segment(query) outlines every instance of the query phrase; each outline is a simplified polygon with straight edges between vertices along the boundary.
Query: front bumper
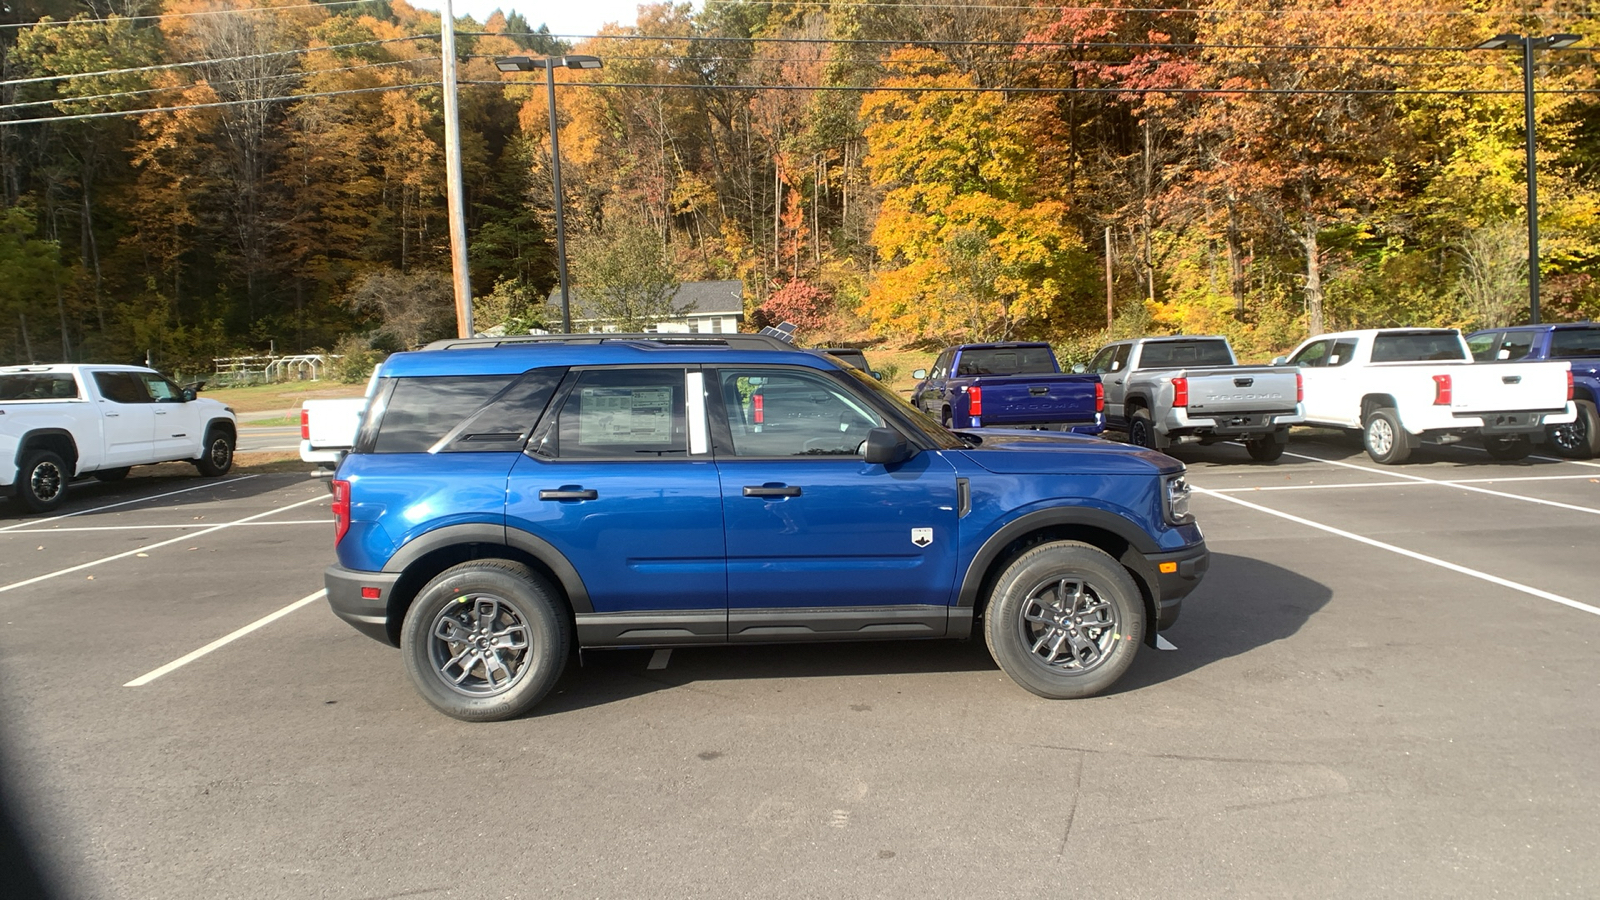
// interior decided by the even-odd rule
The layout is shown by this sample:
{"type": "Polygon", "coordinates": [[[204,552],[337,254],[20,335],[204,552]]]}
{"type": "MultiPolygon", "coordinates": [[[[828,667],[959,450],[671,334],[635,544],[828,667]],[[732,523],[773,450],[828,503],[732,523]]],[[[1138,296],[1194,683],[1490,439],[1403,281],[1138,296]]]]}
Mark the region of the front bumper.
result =
{"type": "Polygon", "coordinates": [[[1144,556],[1130,547],[1122,561],[1143,575],[1152,595],[1156,613],[1155,628],[1149,632],[1148,639],[1152,641],[1154,633],[1171,627],[1178,619],[1183,599],[1196,588],[1209,568],[1210,558],[1206,544],[1202,541],[1177,551],[1144,556]]]}
{"type": "Polygon", "coordinates": [[[350,570],[336,564],[326,568],[324,577],[329,605],[337,616],[368,636],[387,644],[395,645],[388,626],[388,602],[400,573],[371,572],[350,570]]]}

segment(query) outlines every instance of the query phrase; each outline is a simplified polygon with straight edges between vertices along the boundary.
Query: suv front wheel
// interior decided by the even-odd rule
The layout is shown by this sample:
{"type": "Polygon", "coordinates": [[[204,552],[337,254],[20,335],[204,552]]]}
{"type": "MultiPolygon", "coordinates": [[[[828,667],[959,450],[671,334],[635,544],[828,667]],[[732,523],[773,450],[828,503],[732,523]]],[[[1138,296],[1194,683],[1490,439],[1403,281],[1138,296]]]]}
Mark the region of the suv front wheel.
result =
{"type": "Polygon", "coordinates": [[[995,585],[985,611],[985,638],[995,662],[1018,684],[1036,694],[1053,700],[1089,697],[1112,686],[1130,666],[1143,637],[1145,625],[1142,598],[1129,573],[1114,559],[1094,546],[1071,541],[1042,544],[1022,554],[1006,568],[995,585]]]}
{"type": "Polygon", "coordinates": [[[465,721],[496,721],[525,714],[547,694],[564,670],[569,652],[568,631],[559,596],[546,581],[523,564],[504,560],[479,560],[456,565],[431,580],[408,610],[401,633],[401,647],[407,673],[424,699],[441,712],[465,721]]]}

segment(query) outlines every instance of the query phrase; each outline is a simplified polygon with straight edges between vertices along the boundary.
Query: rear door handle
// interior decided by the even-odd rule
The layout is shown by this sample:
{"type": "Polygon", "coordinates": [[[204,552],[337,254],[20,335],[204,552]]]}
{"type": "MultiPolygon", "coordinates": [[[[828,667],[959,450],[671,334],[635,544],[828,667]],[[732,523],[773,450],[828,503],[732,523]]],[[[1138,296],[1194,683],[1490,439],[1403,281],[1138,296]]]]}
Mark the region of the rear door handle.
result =
{"type": "Polygon", "coordinates": [[[801,487],[795,486],[772,485],[763,485],[759,486],[743,486],[743,497],[793,497],[802,495],[801,487]]]}
{"type": "Polygon", "coordinates": [[[538,498],[542,500],[554,501],[577,500],[595,500],[598,496],[597,491],[592,489],[584,489],[574,486],[564,486],[560,489],[544,489],[539,491],[538,498]]]}

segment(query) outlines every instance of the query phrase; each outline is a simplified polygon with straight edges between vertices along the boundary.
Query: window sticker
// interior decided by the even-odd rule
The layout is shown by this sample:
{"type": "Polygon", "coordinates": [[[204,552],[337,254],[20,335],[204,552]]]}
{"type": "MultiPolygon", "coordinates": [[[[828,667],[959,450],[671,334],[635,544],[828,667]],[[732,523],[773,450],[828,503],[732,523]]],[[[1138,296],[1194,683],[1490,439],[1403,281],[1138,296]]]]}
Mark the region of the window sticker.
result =
{"type": "Polygon", "coordinates": [[[668,444],[672,438],[672,390],[668,387],[586,387],[581,390],[579,445],[614,444],[668,444]]]}

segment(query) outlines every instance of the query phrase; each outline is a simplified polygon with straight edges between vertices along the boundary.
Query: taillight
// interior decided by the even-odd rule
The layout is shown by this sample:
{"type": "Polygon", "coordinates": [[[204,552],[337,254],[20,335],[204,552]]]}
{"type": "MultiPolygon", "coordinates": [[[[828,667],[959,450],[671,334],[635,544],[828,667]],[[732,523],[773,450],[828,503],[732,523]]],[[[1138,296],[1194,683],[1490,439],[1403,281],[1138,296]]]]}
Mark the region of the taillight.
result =
{"type": "Polygon", "coordinates": [[[1172,384],[1174,393],[1173,402],[1173,407],[1187,407],[1189,399],[1189,387],[1187,377],[1178,377],[1173,379],[1172,384]]]}
{"type": "Polygon", "coordinates": [[[1570,401],[1574,400],[1575,396],[1573,375],[1569,367],[1566,373],[1566,399],[1570,401]]]}
{"type": "Polygon", "coordinates": [[[336,533],[335,544],[339,543],[348,531],[350,523],[350,483],[346,480],[333,479],[330,484],[333,497],[330,509],[334,513],[336,533]]]}
{"type": "Polygon", "coordinates": [[[1098,414],[1104,411],[1105,397],[1104,387],[1102,383],[1095,383],[1095,410],[1098,414]]]}
{"type": "Polygon", "coordinates": [[[1296,373],[1296,404],[1303,403],[1304,398],[1303,381],[1303,377],[1300,373],[1296,373]]]}
{"type": "Polygon", "coordinates": [[[968,389],[969,405],[969,415],[975,417],[982,416],[982,390],[980,386],[973,385],[968,389]]]}
{"type": "Polygon", "coordinates": [[[1452,402],[1452,377],[1448,374],[1432,375],[1436,388],[1436,393],[1433,406],[1449,406],[1452,402]]]}
{"type": "Polygon", "coordinates": [[[309,413],[307,409],[302,407],[300,419],[300,434],[301,440],[309,440],[309,413]]]}

